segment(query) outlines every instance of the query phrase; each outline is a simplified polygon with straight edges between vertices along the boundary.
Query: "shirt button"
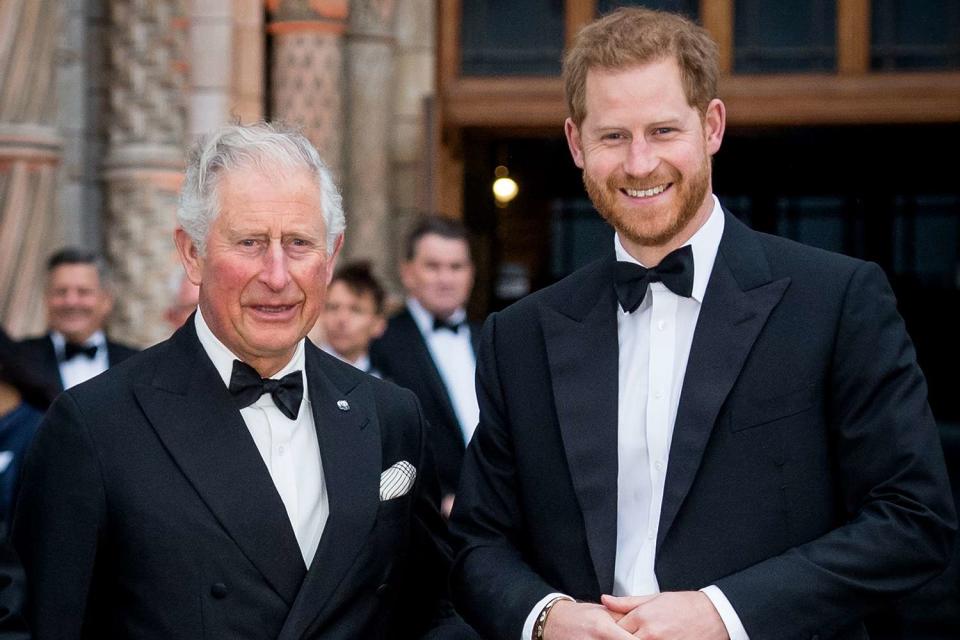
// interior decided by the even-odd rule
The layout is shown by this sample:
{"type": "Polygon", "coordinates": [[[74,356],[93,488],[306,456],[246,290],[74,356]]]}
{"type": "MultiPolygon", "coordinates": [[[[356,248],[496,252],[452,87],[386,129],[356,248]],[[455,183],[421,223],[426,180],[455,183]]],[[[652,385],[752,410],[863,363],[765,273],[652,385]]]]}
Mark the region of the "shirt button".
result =
{"type": "Polygon", "coordinates": [[[666,321],[663,320],[659,320],[657,324],[658,330],[663,331],[664,331],[667,325],[666,321]]]}
{"type": "Polygon", "coordinates": [[[278,454],[282,456],[285,452],[285,447],[281,445],[281,446],[278,447],[278,454]]]}
{"type": "Polygon", "coordinates": [[[653,531],[649,531],[647,536],[648,540],[653,540],[655,539],[655,535],[653,531]]]}
{"type": "Polygon", "coordinates": [[[657,399],[661,399],[663,397],[663,393],[661,389],[657,389],[654,393],[654,397],[657,399]]]}
{"type": "Polygon", "coordinates": [[[661,461],[656,461],[655,463],[655,467],[656,469],[661,471],[664,467],[664,463],[661,461]]]}

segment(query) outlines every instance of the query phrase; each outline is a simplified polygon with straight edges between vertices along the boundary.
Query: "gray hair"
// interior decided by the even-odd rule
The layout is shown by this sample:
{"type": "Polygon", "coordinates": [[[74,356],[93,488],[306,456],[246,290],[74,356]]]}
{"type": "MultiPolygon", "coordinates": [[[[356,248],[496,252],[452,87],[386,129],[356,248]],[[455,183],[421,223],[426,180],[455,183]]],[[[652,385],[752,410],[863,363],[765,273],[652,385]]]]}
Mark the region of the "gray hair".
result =
{"type": "Polygon", "coordinates": [[[219,213],[218,186],[223,173],[240,168],[308,170],[316,179],[321,198],[321,207],[326,229],[326,246],[328,254],[333,252],[337,239],[345,228],[345,219],[342,207],[342,199],[329,171],[311,142],[299,131],[279,123],[262,122],[249,125],[228,125],[199,140],[192,149],[176,215],[178,223],[192,239],[201,254],[205,253],[207,239],[211,224],[219,213]]]}

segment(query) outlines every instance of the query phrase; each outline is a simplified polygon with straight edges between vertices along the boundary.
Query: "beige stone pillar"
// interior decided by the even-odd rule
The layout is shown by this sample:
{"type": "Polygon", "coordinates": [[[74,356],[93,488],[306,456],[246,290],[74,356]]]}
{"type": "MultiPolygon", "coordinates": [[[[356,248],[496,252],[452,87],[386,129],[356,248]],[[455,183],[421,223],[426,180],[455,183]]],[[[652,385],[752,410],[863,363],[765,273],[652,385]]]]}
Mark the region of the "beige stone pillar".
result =
{"type": "Polygon", "coordinates": [[[207,133],[228,122],[254,122],[262,119],[264,114],[264,61],[263,0],[190,0],[190,49],[191,53],[188,130],[192,137],[207,133]]]}
{"type": "Polygon", "coordinates": [[[272,117],[303,127],[304,132],[317,148],[333,173],[339,186],[343,174],[342,157],[343,125],[343,37],[346,30],[349,7],[349,0],[266,0],[271,19],[268,31],[272,36],[272,117]]]}
{"type": "Polygon", "coordinates": [[[54,94],[56,44],[62,21],[62,8],[59,0],[3,0],[0,4],[0,321],[14,336],[41,330],[45,323],[42,298],[45,259],[58,246],[61,236],[54,222],[58,163],[62,154],[62,141],[56,128],[57,106],[54,94]]]}
{"type": "Polygon", "coordinates": [[[184,146],[186,138],[186,13],[183,0],[110,0],[110,107],[108,151],[104,166],[107,194],[106,252],[114,272],[117,298],[110,332],[118,339],[144,346],[164,338],[168,333],[162,314],[170,299],[169,282],[176,264],[172,239],[179,186],[182,178],[184,146]]]}
{"type": "Polygon", "coordinates": [[[370,261],[379,275],[383,276],[396,270],[392,249],[390,157],[395,66],[394,61],[396,3],[392,0],[352,0],[346,50],[346,128],[344,192],[348,230],[344,250],[344,260],[361,259],[370,261]]]}
{"type": "MultiPolygon", "coordinates": [[[[432,133],[430,115],[427,111],[431,100],[436,94],[436,2],[432,0],[405,0],[398,4],[396,23],[396,47],[390,160],[391,164],[391,230],[390,243],[395,262],[402,257],[404,239],[416,218],[430,210],[430,178],[426,159],[429,149],[428,141],[432,133]]],[[[395,269],[388,280],[391,289],[397,294],[402,289],[395,269]]]]}

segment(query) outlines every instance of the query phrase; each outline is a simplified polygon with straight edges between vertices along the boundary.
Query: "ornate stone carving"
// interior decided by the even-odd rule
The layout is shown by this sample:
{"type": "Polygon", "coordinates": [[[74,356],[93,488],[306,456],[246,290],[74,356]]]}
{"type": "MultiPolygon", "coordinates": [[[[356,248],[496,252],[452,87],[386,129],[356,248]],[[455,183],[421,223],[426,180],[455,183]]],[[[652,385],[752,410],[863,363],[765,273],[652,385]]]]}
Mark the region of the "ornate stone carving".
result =
{"type": "Polygon", "coordinates": [[[163,311],[171,298],[167,285],[176,266],[172,240],[175,223],[176,199],[181,179],[183,147],[185,143],[186,55],[186,29],[184,0],[113,0],[110,4],[110,57],[111,61],[109,147],[103,173],[108,185],[106,249],[117,283],[117,298],[111,329],[116,338],[144,346],[165,338],[168,332],[163,322],[163,311]]]}
{"type": "Polygon", "coordinates": [[[272,0],[267,2],[272,18],[268,31],[273,37],[272,91],[273,98],[272,111],[275,118],[303,127],[304,132],[317,148],[333,173],[338,184],[343,173],[342,161],[343,127],[343,38],[349,6],[348,0],[272,0]]]}

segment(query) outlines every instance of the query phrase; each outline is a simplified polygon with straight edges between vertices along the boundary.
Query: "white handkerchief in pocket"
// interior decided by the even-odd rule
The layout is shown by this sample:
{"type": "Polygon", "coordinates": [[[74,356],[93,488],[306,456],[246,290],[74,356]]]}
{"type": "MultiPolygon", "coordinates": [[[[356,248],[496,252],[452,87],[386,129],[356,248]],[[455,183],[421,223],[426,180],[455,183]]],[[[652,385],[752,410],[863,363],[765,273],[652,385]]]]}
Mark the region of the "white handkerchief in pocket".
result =
{"type": "Polygon", "coordinates": [[[412,489],[416,476],[416,469],[409,461],[402,460],[397,462],[381,473],[380,484],[380,500],[385,501],[400,497],[406,494],[412,489]]]}

